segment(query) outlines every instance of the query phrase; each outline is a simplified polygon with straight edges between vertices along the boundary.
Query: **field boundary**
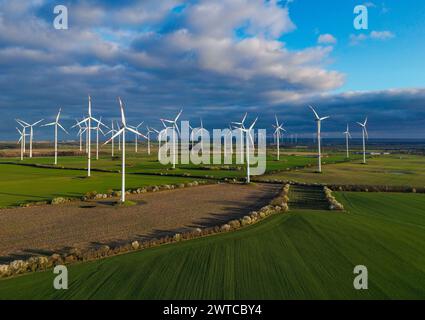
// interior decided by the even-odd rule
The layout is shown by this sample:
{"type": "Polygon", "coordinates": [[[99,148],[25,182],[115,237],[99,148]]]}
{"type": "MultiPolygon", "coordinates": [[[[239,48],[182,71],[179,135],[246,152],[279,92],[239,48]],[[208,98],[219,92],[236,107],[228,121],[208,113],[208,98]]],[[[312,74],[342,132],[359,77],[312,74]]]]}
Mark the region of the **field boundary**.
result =
{"type": "Polygon", "coordinates": [[[264,180],[260,179],[250,179],[254,182],[258,183],[281,184],[286,184],[302,186],[316,186],[327,187],[333,191],[360,192],[377,192],[400,193],[425,193],[425,187],[402,186],[384,185],[351,185],[337,184],[315,183],[307,183],[290,180],[268,179],[264,180]]]}

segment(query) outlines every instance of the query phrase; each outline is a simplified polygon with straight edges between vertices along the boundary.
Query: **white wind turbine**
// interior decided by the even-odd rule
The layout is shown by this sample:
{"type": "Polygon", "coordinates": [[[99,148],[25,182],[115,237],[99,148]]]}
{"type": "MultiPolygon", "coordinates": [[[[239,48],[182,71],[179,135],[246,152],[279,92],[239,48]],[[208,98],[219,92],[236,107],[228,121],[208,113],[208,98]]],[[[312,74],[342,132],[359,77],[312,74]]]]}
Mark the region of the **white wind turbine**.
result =
{"type": "MultiPolygon", "coordinates": [[[[139,135],[135,134],[135,153],[139,152],[138,151],[138,136],[139,135]]],[[[141,127],[139,126],[142,126],[144,122],[143,121],[136,126],[132,126],[132,128],[136,130],[138,133],[139,131],[137,130],[141,127]]]]}
{"type": "Polygon", "coordinates": [[[127,130],[137,135],[147,138],[146,136],[135,130],[131,127],[127,125],[125,116],[124,112],[124,108],[122,102],[120,98],[118,98],[120,106],[121,116],[121,123],[122,121],[121,127],[109,140],[105,142],[105,144],[109,143],[111,141],[116,137],[122,135],[122,181],[121,202],[124,203],[125,201],[125,197],[126,193],[125,188],[125,136],[126,130],[127,130]]]}
{"type": "Polygon", "coordinates": [[[16,126],[16,129],[20,135],[20,137],[17,143],[20,143],[21,145],[20,150],[20,160],[22,161],[24,157],[24,141],[25,135],[29,136],[28,135],[27,133],[26,135],[23,129],[21,130],[23,131],[19,130],[16,126]]]}
{"type": "Polygon", "coordinates": [[[165,128],[165,130],[172,128],[173,130],[173,167],[175,170],[176,166],[176,143],[177,141],[175,132],[177,131],[177,134],[180,135],[180,131],[178,126],[177,123],[178,120],[183,111],[184,110],[180,110],[180,111],[174,120],[162,119],[160,119],[163,124],[165,128]],[[172,124],[172,127],[168,127],[165,123],[169,123],[172,124]]]}
{"type": "MultiPolygon", "coordinates": [[[[86,134],[87,136],[87,141],[88,149],[87,153],[88,157],[88,163],[87,170],[88,168],[87,174],[89,178],[91,175],[91,130],[96,129],[96,128],[92,126],[91,122],[93,121],[99,124],[100,121],[93,117],[92,118],[91,102],[91,98],[92,97],[88,96],[88,115],[86,118],[79,122],[79,124],[85,123],[87,128],[86,134]]],[[[74,127],[76,126],[75,124],[74,127]]]]}
{"type": "Polygon", "coordinates": [[[310,108],[313,112],[315,116],[315,120],[317,123],[317,134],[318,152],[318,172],[320,173],[322,172],[321,165],[321,123],[322,121],[327,119],[331,117],[327,116],[323,117],[320,117],[312,106],[309,106],[310,108]]]}
{"type": "Polygon", "coordinates": [[[230,123],[229,126],[229,132],[228,130],[224,137],[224,157],[228,156],[227,155],[228,148],[227,143],[228,138],[230,135],[230,155],[234,154],[233,153],[232,136],[232,132],[233,130],[230,123]]]}
{"type": "Polygon", "coordinates": [[[150,127],[150,130],[152,130],[151,133],[153,133],[153,132],[157,134],[158,146],[158,159],[160,162],[160,153],[159,151],[161,139],[161,132],[157,130],[154,128],[150,127]]]}
{"type": "MultiPolygon", "coordinates": [[[[24,131],[25,131],[26,128],[30,128],[30,134],[29,132],[30,142],[30,148],[29,157],[32,158],[33,154],[33,141],[34,129],[33,131],[34,126],[35,126],[43,121],[44,119],[34,122],[36,123],[29,124],[23,120],[17,119],[16,121],[22,126],[24,131]]],[[[24,141],[25,143],[25,138],[24,141]]],[[[25,151],[25,146],[24,149],[25,151]]]]}
{"type": "Polygon", "coordinates": [[[55,120],[56,121],[43,125],[42,126],[42,127],[49,126],[53,126],[55,127],[54,131],[55,135],[55,139],[54,143],[55,147],[55,157],[54,164],[57,165],[57,158],[58,140],[58,127],[62,129],[65,133],[69,134],[66,130],[59,122],[59,120],[61,112],[61,108],[60,108],[55,120]]]}
{"type": "MultiPolygon", "coordinates": [[[[208,133],[206,129],[205,129],[203,125],[203,121],[204,120],[200,119],[200,127],[192,129],[192,143],[194,139],[194,137],[193,137],[195,133],[201,133],[201,145],[202,153],[204,153],[204,133],[206,132],[208,133]]],[[[193,148],[193,145],[192,146],[193,148]]]]}
{"type": "Polygon", "coordinates": [[[96,131],[96,160],[100,159],[99,158],[99,132],[101,132],[104,136],[105,134],[101,128],[100,126],[103,125],[105,128],[110,129],[107,126],[102,123],[102,117],[100,117],[99,122],[98,120],[97,125],[95,129],[96,131]]]}
{"type": "MultiPolygon", "coordinates": [[[[114,122],[112,119],[111,124],[111,130],[106,133],[107,134],[111,134],[111,137],[115,136],[113,135],[118,131],[116,130],[115,130],[114,126],[114,122]]],[[[114,137],[111,141],[111,156],[114,157],[114,137]]]]}
{"type": "Polygon", "coordinates": [[[245,128],[244,123],[246,119],[247,115],[247,113],[245,113],[244,117],[243,117],[241,122],[233,122],[231,123],[235,125],[240,127],[237,128],[240,130],[240,141],[241,145],[240,152],[241,159],[243,159],[243,151],[244,147],[243,138],[243,131],[245,128]]]}
{"type": "Polygon", "coordinates": [[[22,127],[23,145],[23,152],[25,155],[26,151],[26,136],[28,136],[30,135],[26,133],[26,128],[30,127],[29,126],[29,124],[25,123],[21,120],[17,119],[14,120],[22,127]]]}
{"type": "Polygon", "coordinates": [[[356,122],[362,127],[362,131],[363,149],[363,164],[366,164],[366,145],[365,141],[366,137],[368,140],[368,136],[367,127],[366,129],[368,119],[367,116],[364,122],[365,123],[356,122]]]}
{"type": "Polygon", "coordinates": [[[274,130],[275,128],[274,135],[276,136],[277,154],[277,159],[279,162],[280,158],[280,141],[281,131],[287,132],[286,131],[283,127],[283,124],[279,124],[278,120],[276,115],[275,114],[276,125],[273,125],[274,130]]]}
{"type": "Polygon", "coordinates": [[[345,132],[342,133],[345,135],[346,141],[346,157],[348,160],[349,156],[349,138],[351,138],[351,135],[349,131],[349,126],[347,123],[347,128],[345,132]]]}
{"type": "Polygon", "coordinates": [[[84,127],[82,127],[77,119],[75,119],[76,123],[76,125],[79,129],[78,134],[77,132],[77,136],[79,136],[79,149],[81,153],[82,150],[82,136],[85,131],[84,127]]]}
{"type": "MultiPolygon", "coordinates": [[[[121,135],[119,135],[118,138],[118,150],[121,151],[121,135]]],[[[120,128],[119,122],[117,120],[116,125],[117,123],[117,128],[120,128]]]]}
{"type": "MultiPolygon", "coordinates": [[[[246,147],[245,152],[246,150],[246,160],[247,176],[247,180],[246,178],[247,183],[250,183],[250,156],[251,152],[250,151],[250,141],[253,145],[254,144],[251,132],[256,123],[258,119],[258,116],[254,121],[249,128],[244,128],[246,127],[242,126],[238,129],[242,130],[240,131],[245,133],[246,147]]],[[[246,117],[245,115],[244,119],[244,121],[246,117]]]]}
{"type": "Polygon", "coordinates": [[[146,126],[147,132],[146,137],[147,135],[147,144],[148,150],[147,148],[148,154],[149,155],[151,154],[150,141],[150,134],[152,133],[156,133],[154,132],[158,133],[158,131],[154,129],[149,127],[150,126],[146,126]]]}

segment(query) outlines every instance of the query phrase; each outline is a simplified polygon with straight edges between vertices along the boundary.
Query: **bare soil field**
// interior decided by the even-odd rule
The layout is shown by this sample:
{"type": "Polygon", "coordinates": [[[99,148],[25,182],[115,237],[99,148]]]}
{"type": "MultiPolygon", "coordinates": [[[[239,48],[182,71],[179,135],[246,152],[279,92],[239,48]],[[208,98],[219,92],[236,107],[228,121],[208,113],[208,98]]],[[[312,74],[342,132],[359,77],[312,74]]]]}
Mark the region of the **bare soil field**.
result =
{"type": "Polygon", "coordinates": [[[281,186],[264,184],[248,185],[217,184],[129,196],[129,200],[136,201],[137,205],[126,207],[114,206],[110,199],[86,202],[72,202],[64,205],[6,209],[0,210],[0,262],[4,262],[40,254],[47,254],[60,251],[70,247],[79,247],[96,246],[102,244],[111,244],[132,239],[139,240],[167,235],[191,228],[211,226],[242,216],[265,205],[279,193],[281,186]]]}

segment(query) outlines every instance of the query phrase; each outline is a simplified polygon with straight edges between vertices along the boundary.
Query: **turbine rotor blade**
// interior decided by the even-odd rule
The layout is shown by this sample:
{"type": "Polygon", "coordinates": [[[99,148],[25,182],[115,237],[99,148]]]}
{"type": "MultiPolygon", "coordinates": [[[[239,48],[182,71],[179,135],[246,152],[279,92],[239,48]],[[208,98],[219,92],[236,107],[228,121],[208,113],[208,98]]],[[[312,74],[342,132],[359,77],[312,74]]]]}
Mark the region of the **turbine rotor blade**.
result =
{"type": "Polygon", "coordinates": [[[315,110],[310,104],[309,106],[310,108],[313,112],[316,118],[316,120],[319,120],[321,118],[319,116],[315,110]]]}
{"type": "Polygon", "coordinates": [[[65,128],[59,123],[56,124],[62,129],[62,130],[68,134],[69,134],[65,128]]]}
{"type": "Polygon", "coordinates": [[[117,137],[122,134],[122,133],[125,129],[124,127],[122,128],[113,135],[110,139],[106,141],[103,145],[105,145],[117,137]]]}

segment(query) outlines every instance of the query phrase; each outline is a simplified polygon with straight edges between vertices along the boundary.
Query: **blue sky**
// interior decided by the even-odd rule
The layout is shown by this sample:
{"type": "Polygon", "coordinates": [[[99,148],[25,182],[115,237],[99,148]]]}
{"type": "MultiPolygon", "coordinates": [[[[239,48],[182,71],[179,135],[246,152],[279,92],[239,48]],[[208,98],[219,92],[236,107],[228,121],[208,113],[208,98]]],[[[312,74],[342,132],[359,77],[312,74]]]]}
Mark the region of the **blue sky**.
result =
{"type": "MultiPolygon", "coordinates": [[[[160,127],[158,118],[173,116],[180,108],[184,108],[184,117],[197,123],[200,116],[208,127],[226,127],[229,121],[236,120],[247,110],[251,117],[259,115],[259,127],[269,129],[276,113],[291,133],[310,135],[315,129],[307,105],[315,104],[322,114],[330,114],[333,118],[324,126],[325,136],[339,136],[348,121],[355,128],[355,122],[369,115],[371,137],[425,137],[425,40],[425,3],[420,0],[357,1],[353,0],[294,0],[290,1],[236,0],[91,1],[79,0],[56,1],[44,0],[0,0],[0,109],[2,113],[0,133],[0,140],[15,138],[13,118],[20,117],[29,122],[41,118],[51,119],[60,105],[63,109],[64,122],[69,125],[84,113],[88,94],[92,94],[94,111],[108,119],[119,117],[116,96],[123,96],[131,123],[144,120],[153,126],[160,127]],[[55,30],[52,24],[54,17],[53,6],[63,3],[68,8],[69,30],[55,30]],[[356,5],[368,6],[369,30],[358,31],[353,28],[353,10],[356,5]]],[[[40,134],[48,136],[44,129],[40,134]]]]}

